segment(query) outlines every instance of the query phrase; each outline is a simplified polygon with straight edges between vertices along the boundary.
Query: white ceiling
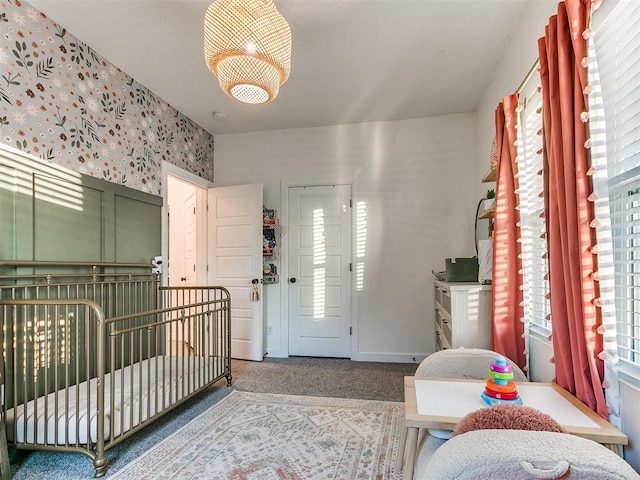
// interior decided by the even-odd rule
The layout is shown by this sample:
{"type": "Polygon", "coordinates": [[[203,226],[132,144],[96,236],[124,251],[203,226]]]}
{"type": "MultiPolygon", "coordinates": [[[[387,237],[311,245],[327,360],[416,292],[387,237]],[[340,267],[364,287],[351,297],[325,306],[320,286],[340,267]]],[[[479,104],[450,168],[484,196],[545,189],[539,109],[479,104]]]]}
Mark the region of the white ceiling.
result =
{"type": "Polygon", "coordinates": [[[180,111],[214,134],[232,133],[416,118],[475,111],[481,96],[494,76],[500,59],[508,44],[528,0],[275,0],[277,8],[290,24],[293,38],[291,76],[272,103],[259,106],[244,105],[225,95],[203,61],[203,17],[211,0],[27,0],[33,5],[180,111]],[[227,113],[226,120],[216,120],[212,114],[216,111],[227,113]]]}

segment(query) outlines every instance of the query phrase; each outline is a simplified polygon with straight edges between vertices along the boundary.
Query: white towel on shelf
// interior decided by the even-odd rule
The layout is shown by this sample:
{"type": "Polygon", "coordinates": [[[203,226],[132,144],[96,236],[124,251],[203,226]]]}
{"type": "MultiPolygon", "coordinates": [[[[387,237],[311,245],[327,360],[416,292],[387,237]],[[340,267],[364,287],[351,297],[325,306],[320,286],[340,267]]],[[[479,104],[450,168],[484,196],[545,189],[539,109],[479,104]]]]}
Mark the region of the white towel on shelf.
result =
{"type": "Polygon", "coordinates": [[[478,282],[482,284],[491,283],[492,279],[493,243],[491,239],[486,239],[484,240],[479,240],[478,245],[478,259],[479,265],[478,282]]]}

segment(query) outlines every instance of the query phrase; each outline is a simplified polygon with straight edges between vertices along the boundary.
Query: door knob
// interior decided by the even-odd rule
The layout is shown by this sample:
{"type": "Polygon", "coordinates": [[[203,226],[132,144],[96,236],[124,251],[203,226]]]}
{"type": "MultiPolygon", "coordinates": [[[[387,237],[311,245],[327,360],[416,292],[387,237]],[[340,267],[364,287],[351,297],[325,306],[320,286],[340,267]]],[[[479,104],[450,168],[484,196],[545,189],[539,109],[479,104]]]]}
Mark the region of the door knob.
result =
{"type": "Polygon", "coordinates": [[[181,277],[180,280],[184,282],[185,281],[187,280],[187,277],[181,277]]]}
{"type": "Polygon", "coordinates": [[[289,279],[289,282],[292,283],[296,283],[296,281],[297,281],[295,277],[293,277],[289,279]]]}

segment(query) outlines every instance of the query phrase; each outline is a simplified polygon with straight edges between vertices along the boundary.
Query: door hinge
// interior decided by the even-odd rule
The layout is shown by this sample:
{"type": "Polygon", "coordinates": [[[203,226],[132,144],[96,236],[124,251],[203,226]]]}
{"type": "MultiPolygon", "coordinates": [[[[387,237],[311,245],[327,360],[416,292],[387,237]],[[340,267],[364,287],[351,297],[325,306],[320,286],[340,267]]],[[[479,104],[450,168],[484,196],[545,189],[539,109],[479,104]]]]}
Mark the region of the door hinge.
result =
{"type": "Polygon", "coordinates": [[[352,336],[352,327],[350,327],[349,335],[352,336]]]}
{"type": "Polygon", "coordinates": [[[193,271],[196,272],[196,266],[194,263],[193,267],[193,271]]]}
{"type": "Polygon", "coordinates": [[[351,262],[349,265],[349,271],[351,272],[353,271],[352,264],[351,262]]]}
{"type": "Polygon", "coordinates": [[[353,208],[353,199],[350,199],[350,208],[353,208]]]}
{"type": "Polygon", "coordinates": [[[196,212],[196,207],[194,207],[193,209],[193,213],[195,216],[196,212]]]}

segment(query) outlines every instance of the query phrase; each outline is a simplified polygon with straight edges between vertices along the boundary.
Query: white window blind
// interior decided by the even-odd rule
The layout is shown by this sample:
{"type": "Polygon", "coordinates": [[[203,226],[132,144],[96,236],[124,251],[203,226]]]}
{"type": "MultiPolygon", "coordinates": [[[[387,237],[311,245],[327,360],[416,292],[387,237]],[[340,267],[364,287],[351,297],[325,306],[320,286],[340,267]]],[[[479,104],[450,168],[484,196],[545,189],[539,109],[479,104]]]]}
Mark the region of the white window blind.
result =
{"type": "Polygon", "coordinates": [[[544,144],[542,116],[542,97],[537,85],[539,81],[538,75],[534,75],[522,91],[520,111],[518,122],[518,156],[519,198],[523,287],[523,303],[525,318],[529,326],[536,325],[546,330],[551,330],[550,313],[550,303],[547,295],[549,291],[546,234],[546,225],[544,215],[544,200],[542,195],[544,188],[542,173],[544,144]]]}
{"type": "MultiPolygon", "coordinates": [[[[594,42],[605,123],[607,169],[611,231],[613,246],[615,302],[618,354],[621,360],[640,366],[640,30],[638,26],[640,19],[640,1],[623,0],[615,3],[615,8],[601,9],[594,13],[594,23],[599,23],[594,42]]],[[[614,3],[610,0],[603,5],[614,3]]]]}

